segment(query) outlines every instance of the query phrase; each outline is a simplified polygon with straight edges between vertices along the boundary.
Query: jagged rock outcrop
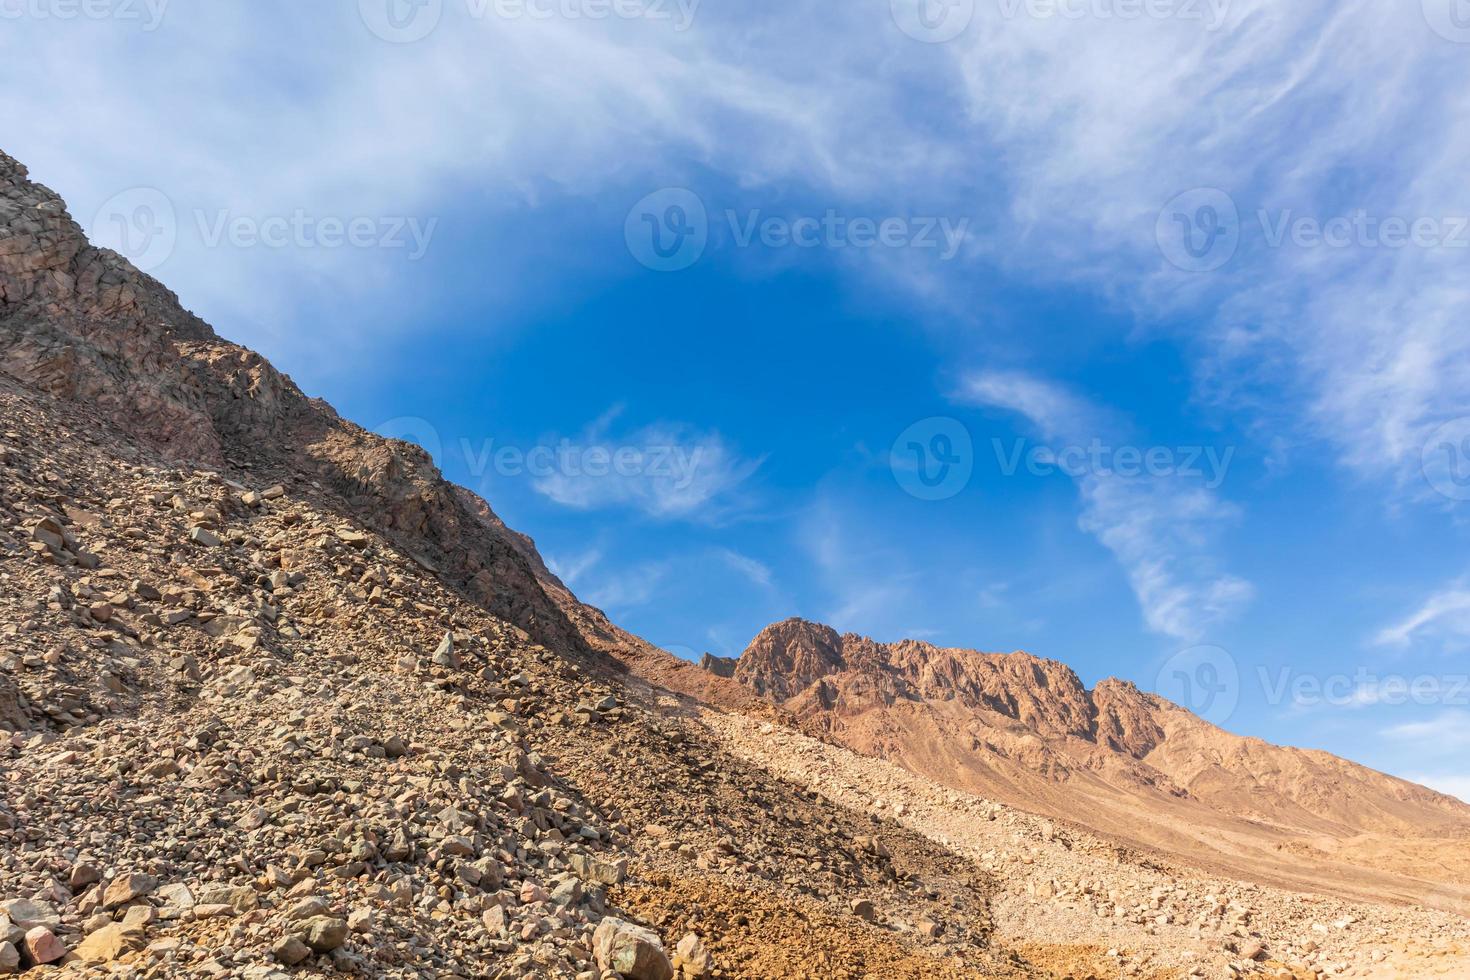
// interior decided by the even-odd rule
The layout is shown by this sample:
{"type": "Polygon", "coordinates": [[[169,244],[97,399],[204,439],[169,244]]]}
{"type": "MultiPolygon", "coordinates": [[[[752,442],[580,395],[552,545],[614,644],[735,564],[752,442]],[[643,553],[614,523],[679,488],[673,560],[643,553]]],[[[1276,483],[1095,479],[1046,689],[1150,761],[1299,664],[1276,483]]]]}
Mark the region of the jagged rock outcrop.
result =
{"type": "MultiPolygon", "coordinates": [[[[1321,839],[1354,840],[1363,835],[1408,835],[1424,840],[1426,851],[1457,848],[1470,838],[1470,808],[1455,799],[1323,753],[1282,747],[1230,734],[1129,682],[1109,678],[1090,691],[1069,667],[1025,653],[992,654],[907,640],[887,644],[794,618],[766,627],[734,663],[733,679],[797,719],[805,729],[866,754],[887,758],[942,782],[1174,851],[1199,846],[1198,836],[1252,838],[1267,853],[1321,839]]],[[[1457,859],[1435,874],[1451,881],[1462,866],[1457,859]]]]}
{"type": "Polygon", "coordinates": [[[55,195],[0,155],[0,767],[0,973],[57,967],[67,976],[280,978],[285,975],[551,977],[573,980],[597,974],[594,937],[605,918],[631,924],[608,960],[630,975],[805,978],[813,947],[836,976],[870,971],[911,980],[1011,974],[1004,953],[988,950],[990,887],[948,849],[890,823],[877,824],[730,756],[600,648],[641,648],[550,574],[530,539],[507,528],[481,498],[447,483],[419,447],[379,438],[342,419],[254,353],[220,339],[161,286],[111,253],[90,247],[55,195]],[[877,929],[845,914],[852,900],[871,894],[901,921],[947,917],[944,939],[877,929]],[[672,925],[692,892],[721,915],[672,925]],[[751,920],[804,924],[802,933],[750,930],[751,920]]]}
{"type": "Polygon", "coordinates": [[[427,453],[410,443],[380,438],[339,417],[326,403],[309,397],[258,354],[220,339],[207,324],[181,307],[175,294],[110,250],[93,247],[54,191],[30,181],[20,163],[0,152],[0,372],[39,390],[88,406],[106,423],[135,434],[142,444],[180,462],[215,467],[228,462],[283,481],[315,479],[347,498],[366,524],[395,537],[427,567],[446,575],[492,610],[547,644],[581,645],[581,635],[541,583],[550,577],[530,541],[506,528],[482,500],[445,482],[427,453]]]}
{"type": "Polygon", "coordinates": [[[701,669],[723,678],[733,678],[738,662],[737,658],[722,657],[707,652],[702,655],[699,665],[701,669]]]}

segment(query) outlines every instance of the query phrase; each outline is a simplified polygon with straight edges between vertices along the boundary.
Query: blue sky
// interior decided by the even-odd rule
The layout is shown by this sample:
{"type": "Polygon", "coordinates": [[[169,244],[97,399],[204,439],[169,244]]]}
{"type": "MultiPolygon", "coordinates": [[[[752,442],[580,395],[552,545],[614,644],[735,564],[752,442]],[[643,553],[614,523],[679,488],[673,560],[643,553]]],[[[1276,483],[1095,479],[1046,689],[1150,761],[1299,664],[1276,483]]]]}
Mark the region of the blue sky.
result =
{"type": "Polygon", "coordinates": [[[159,0],[0,0],[0,79],[7,93],[3,148],[69,199],[78,221],[162,278],[225,335],[256,348],[359,424],[430,446],[448,476],[481,492],[589,602],[674,652],[736,654],[765,623],[796,614],[878,637],[1037,653],[1070,663],[1089,683],[1116,674],[1181,701],[1234,731],[1332,751],[1470,798],[1470,561],[1470,339],[1466,338],[1470,15],[1452,0],[1155,0],[869,0],[735,4],[719,0],[390,0],[209,9],[159,0]]]}

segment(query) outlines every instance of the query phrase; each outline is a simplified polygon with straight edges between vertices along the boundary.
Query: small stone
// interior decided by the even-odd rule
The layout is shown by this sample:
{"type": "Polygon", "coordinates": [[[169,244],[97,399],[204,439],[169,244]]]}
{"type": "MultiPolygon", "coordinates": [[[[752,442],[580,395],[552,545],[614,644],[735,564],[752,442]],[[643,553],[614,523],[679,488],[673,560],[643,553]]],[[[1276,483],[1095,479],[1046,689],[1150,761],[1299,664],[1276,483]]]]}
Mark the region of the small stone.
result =
{"type": "Polygon", "coordinates": [[[202,890],[197,900],[198,906],[227,906],[233,913],[244,914],[258,908],[259,898],[254,888],[242,884],[242,886],[215,886],[202,890]]]}
{"type": "Polygon", "coordinates": [[[327,914],[330,910],[328,905],[323,899],[314,896],[303,898],[285,911],[286,918],[295,921],[302,921],[327,914]]]}
{"type": "Polygon", "coordinates": [[[133,873],[121,876],[108,885],[103,895],[103,907],[109,909],[114,909],[136,899],[150,894],[158,888],[158,879],[150,874],[133,873]]]}
{"type": "Polygon", "coordinates": [[[158,918],[157,911],[151,905],[144,903],[139,903],[128,907],[124,915],[122,924],[125,928],[136,929],[141,929],[153,923],[158,918]]]}
{"type": "Polygon", "coordinates": [[[285,936],[272,945],[272,954],[276,960],[286,966],[295,966],[306,960],[311,954],[311,949],[297,936],[285,936]]]}
{"type": "Polygon", "coordinates": [[[98,882],[101,877],[100,870],[93,865],[83,862],[74,866],[70,874],[70,887],[74,893],[98,882]]]}
{"type": "Polygon", "coordinates": [[[43,926],[38,926],[25,933],[24,946],[27,955],[32,962],[38,964],[46,964],[58,961],[66,955],[66,949],[51,931],[43,926]]]}
{"type": "Polygon", "coordinates": [[[8,941],[0,942],[0,973],[13,973],[19,971],[20,957],[20,952],[14,944],[8,941]]]}
{"type": "Polygon", "coordinates": [[[129,952],[142,948],[145,944],[144,934],[142,928],[128,928],[126,924],[112,924],[98,930],[87,937],[75,950],[77,957],[87,963],[102,963],[117,960],[129,952]]]}
{"type": "Polygon", "coordinates": [[[352,932],[361,933],[369,933],[373,931],[374,925],[374,919],[371,909],[360,908],[352,911],[348,916],[347,925],[352,932]]]}
{"type": "Polygon", "coordinates": [[[452,669],[460,666],[461,660],[455,649],[454,634],[446,633],[432,656],[432,660],[437,665],[452,669]]]}
{"type": "Polygon", "coordinates": [[[19,930],[29,930],[37,926],[56,926],[60,924],[60,917],[55,908],[46,903],[22,899],[0,902],[0,912],[19,930]]]}
{"type": "Polygon", "coordinates": [[[348,935],[348,924],[343,919],[327,916],[317,916],[303,922],[298,933],[312,950],[318,953],[327,953],[339,948],[345,943],[348,935]]]}
{"type": "Polygon", "coordinates": [[[658,936],[650,930],[613,917],[605,917],[594,932],[593,945],[597,964],[605,971],[614,971],[631,980],[673,980],[673,967],[658,936]]]}
{"type": "Polygon", "coordinates": [[[156,894],[165,904],[165,914],[170,912],[179,913],[192,909],[195,904],[195,899],[189,888],[182,883],[172,883],[159,888],[156,894]]]}
{"type": "Polygon", "coordinates": [[[850,908],[852,914],[865,921],[873,923],[876,919],[876,910],[874,905],[870,900],[864,899],[857,899],[852,901],[850,908]]]}
{"type": "Polygon", "coordinates": [[[194,543],[206,547],[218,547],[221,543],[221,539],[211,531],[202,527],[194,527],[189,534],[189,540],[194,543]]]}
{"type": "Polygon", "coordinates": [[[699,936],[693,933],[689,933],[681,939],[676,946],[673,962],[674,968],[688,978],[702,978],[708,974],[710,967],[710,957],[699,936]]]}
{"type": "Polygon", "coordinates": [[[610,885],[620,884],[626,876],[627,864],[625,858],[614,861],[605,861],[586,854],[573,854],[570,860],[572,871],[579,877],[586,881],[610,885]]]}
{"type": "Polygon", "coordinates": [[[253,807],[235,823],[238,828],[247,832],[259,829],[270,821],[270,813],[262,807],[253,807]]]}

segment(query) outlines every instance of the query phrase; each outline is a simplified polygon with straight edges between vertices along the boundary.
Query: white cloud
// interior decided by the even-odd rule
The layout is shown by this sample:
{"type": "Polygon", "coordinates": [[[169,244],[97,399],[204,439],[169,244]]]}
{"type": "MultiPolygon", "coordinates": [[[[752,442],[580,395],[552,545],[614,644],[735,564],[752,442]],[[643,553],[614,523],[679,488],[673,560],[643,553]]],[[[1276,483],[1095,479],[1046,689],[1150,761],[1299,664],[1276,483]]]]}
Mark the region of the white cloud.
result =
{"type": "MultiPolygon", "coordinates": [[[[158,272],[192,306],[244,340],[318,345],[344,356],[340,341],[386,319],[378,329],[412,330],[414,319],[381,316],[381,297],[395,300],[394,312],[409,313],[415,268],[350,249],[209,249],[198,239],[195,210],[261,218],[280,215],[441,217],[440,237],[471,213],[486,237],[498,233],[484,213],[532,213],[549,203],[576,201],[580,225],[603,217],[588,209],[588,198],[602,191],[636,189],[624,207],[658,186],[682,184],[706,166],[744,186],[810,180],[825,196],[869,193],[896,175],[936,175],[960,155],[915,125],[901,92],[869,70],[884,52],[909,46],[877,5],[859,12],[804,5],[766,11],[757,25],[743,11],[700,6],[689,31],[659,19],[473,17],[467,4],[447,2],[439,28],[416,44],[388,44],[368,31],[354,2],[330,5],[264,1],[242,8],[171,4],[158,30],[146,33],[127,23],[8,17],[0,41],[0,83],[17,95],[7,114],[6,149],[66,196],[83,225],[112,195],[139,184],[160,188],[176,206],[179,247],[158,272]],[[318,338],[292,327],[301,299],[326,294],[338,315],[312,323],[318,338]],[[809,41],[830,31],[848,39],[812,63],[809,41]],[[311,38],[311,44],[282,44],[282,38],[311,38]]],[[[524,242],[478,242],[490,256],[476,285],[485,296],[515,294],[524,242]]],[[[606,214],[609,239],[621,246],[622,214],[606,214]]]]}
{"type": "Polygon", "coordinates": [[[616,435],[610,430],[622,410],[615,407],[575,439],[548,439],[540,449],[526,453],[526,465],[536,491],[556,503],[582,510],[628,507],[658,519],[689,519],[713,523],[733,517],[748,503],[739,494],[740,487],[760,467],[762,459],[743,459],[716,432],[701,432],[683,424],[659,423],[616,435]]]}
{"type": "Polygon", "coordinates": [[[592,587],[585,596],[585,601],[611,615],[615,615],[637,607],[646,605],[656,598],[669,570],[668,563],[649,562],[605,575],[600,582],[592,587]]]}
{"type": "Polygon", "coordinates": [[[1405,647],[1421,641],[1435,641],[1451,652],[1465,649],[1470,643],[1470,587],[1463,579],[1428,596],[1417,610],[1398,622],[1384,628],[1376,635],[1375,640],[1379,645],[1405,647]]]}
{"type": "MultiPolygon", "coordinates": [[[[1232,0],[1221,31],[1206,18],[1007,17],[987,7],[954,42],[927,46],[902,35],[883,0],[841,4],[796,2],[760,12],[702,4],[687,32],[658,21],[474,20],[450,2],[440,29],[419,44],[389,45],[370,35],[351,4],[172,5],[155,33],[117,24],[10,19],[0,40],[0,82],[10,94],[5,146],[64,192],[84,219],[112,194],[136,183],[162,187],[182,209],[227,207],[240,214],[455,215],[471,202],[491,212],[525,212],[609,190],[679,183],[704,168],[740,188],[805,188],[832,204],[907,214],[918,200],[931,213],[987,216],[970,256],[1040,283],[1080,280],[1181,340],[1219,404],[1252,412],[1279,437],[1328,439],[1351,471],[1384,478],[1409,497],[1426,493],[1418,463],[1427,436],[1443,421],[1470,414],[1470,286],[1463,281],[1463,248],[1267,248],[1254,239],[1219,273],[1181,273],[1161,259],[1154,229],[1162,204],[1180,190],[1218,186],[1234,196],[1248,230],[1260,208],[1326,219],[1363,209],[1379,216],[1451,218],[1470,212],[1462,165],[1470,146],[1470,90],[1462,84],[1464,49],[1431,31],[1419,0],[1232,0]]],[[[159,273],[193,306],[243,340],[317,345],[344,357],[341,341],[369,318],[415,324],[413,272],[341,249],[213,255],[191,238],[159,273]],[[336,308],[305,332],[296,318],[303,295],[330,295],[336,308]]],[[[957,259],[947,280],[926,268],[902,273],[927,301],[964,300],[973,270],[957,259]]],[[[489,264],[479,286],[487,295],[515,291],[518,272],[509,259],[489,264]]]]}
{"type": "Polygon", "coordinates": [[[721,560],[748,580],[753,584],[762,588],[771,588],[773,584],[773,571],[768,565],[728,548],[723,548],[718,551],[721,560]]]}
{"type": "Polygon", "coordinates": [[[1383,736],[1390,739],[1415,742],[1416,747],[1430,753],[1446,753],[1470,747],[1470,711],[1452,711],[1444,713],[1429,721],[1399,724],[1383,730],[1383,736]]]}
{"type": "Polygon", "coordinates": [[[1184,19],[979,18],[961,40],[945,46],[963,75],[975,124],[1006,152],[1009,208],[996,236],[1008,244],[1003,261],[1039,280],[1082,279],[1157,323],[1180,322],[1210,390],[1232,409],[1246,407],[1274,429],[1331,441],[1345,467],[1387,479],[1410,497],[1424,492],[1418,461],[1426,436],[1442,421],[1470,414],[1470,288],[1462,279],[1465,248],[1267,246],[1256,213],[1262,209],[1327,220],[1362,209],[1377,217],[1452,219],[1470,213],[1462,167],[1470,142],[1470,92],[1452,81],[1463,72],[1463,49],[1432,32],[1418,0],[1363,2],[1234,0],[1224,31],[1184,19]],[[1180,272],[1162,259],[1154,231],[1161,209],[1173,195],[1204,186],[1227,190],[1240,210],[1243,245],[1233,261],[1215,273],[1180,272]]]}
{"type": "MultiPolygon", "coordinates": [[[[1074,473],[1082,504],[1078,527],[1094,536],[1115,555],[1125,572],[1150,630],[1179,640],[1195,641],[1243,607],[1255,593],[1249,582],[1220,570],[1214,554],[1221,531],[1239,519],[1239,509],[1214,493],[1177,476],[1125,477],[1110,469],[1089,469],[1074,473]]],[[[983,372],[969,377],[956,396],[965,402],[1004,409],[1022,415],[1048,439],[1081,447],[1098,439],[1118,446],[1121,434],[1118,421],[1058,385],[1020,373],[983,372]]]]}
{"type": "Polygon", "coordinates": [[[570,588],[575,588],[576,584],[586,573],[599,564],[603,556],[601,549],[592,549],[578,554],[559,558],[548,556],[546,562],[550,570],[565,584],[570,588]]]}

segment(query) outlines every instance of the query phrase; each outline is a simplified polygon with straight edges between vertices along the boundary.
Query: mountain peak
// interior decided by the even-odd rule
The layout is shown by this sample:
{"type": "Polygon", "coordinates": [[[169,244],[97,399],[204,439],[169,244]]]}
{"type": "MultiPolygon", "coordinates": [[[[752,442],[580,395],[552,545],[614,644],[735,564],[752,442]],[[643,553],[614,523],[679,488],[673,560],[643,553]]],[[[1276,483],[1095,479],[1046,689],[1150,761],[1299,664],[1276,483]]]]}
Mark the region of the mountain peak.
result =
{"type": "Polygon", "coordinates": [[[1024,652],[1000,654],[944,647],[913,639],[884,643],[800,619],[789,619],[764,628],[737,659],[730,677],[799,720],[800,724],[863,754],[885,757],[950,786],[1081,821],[1143,844],[1177,848],[1180,833],[1213,832],[1259,840],[1263,853],[1275,854],[1277,832],[1352,838],[1364,833],[1422,833],[1427,828],[1458,835],[1470,828],[1470,808],[1443,795],[1318,752],[1284,748],[1230,734],[1124,679],[1108,678],[1089,691],[1069,666],[1024,652]],[[1164,831],[1138,819],[1139,813],[1168,813],[1189,829],[1164,831]]]}

